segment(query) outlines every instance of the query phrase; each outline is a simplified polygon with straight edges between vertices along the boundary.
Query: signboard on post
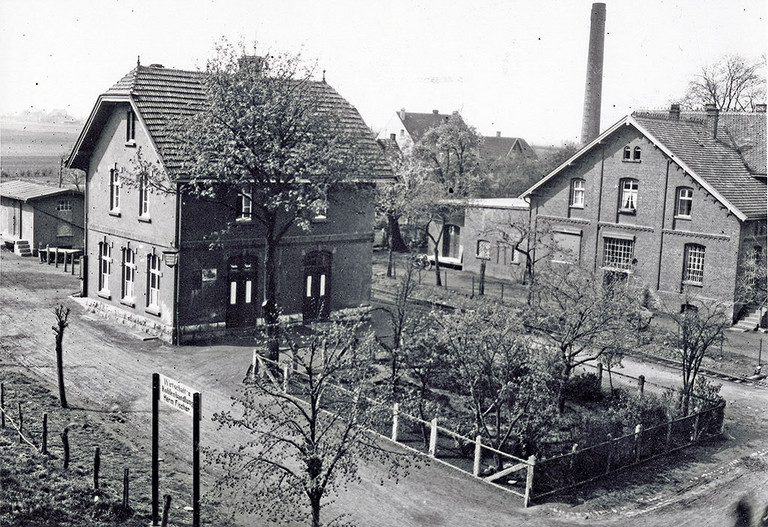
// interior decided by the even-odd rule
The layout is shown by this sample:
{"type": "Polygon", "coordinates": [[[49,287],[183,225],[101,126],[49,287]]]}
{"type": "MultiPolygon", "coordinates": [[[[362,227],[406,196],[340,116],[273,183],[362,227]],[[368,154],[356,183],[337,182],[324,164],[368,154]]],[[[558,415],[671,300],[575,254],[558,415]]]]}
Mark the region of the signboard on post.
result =
{"type": "Polygon", "coordinates": [[[193,398],[194,390],[183,384],[170,378],[160,374],[160,397],[161,401],[176,409],[193,416],[193,398]]]}

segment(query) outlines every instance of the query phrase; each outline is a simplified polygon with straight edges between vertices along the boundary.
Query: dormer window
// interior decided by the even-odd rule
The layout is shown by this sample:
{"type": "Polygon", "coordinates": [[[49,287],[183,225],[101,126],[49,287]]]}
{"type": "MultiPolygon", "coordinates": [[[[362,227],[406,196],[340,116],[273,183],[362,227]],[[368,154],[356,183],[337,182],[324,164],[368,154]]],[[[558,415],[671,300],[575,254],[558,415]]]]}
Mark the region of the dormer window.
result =
{"type": "Polygon", "coordinates": [[[620,212],[628,212],[633,213],[637,210],[637,205],[639,182],[635,179],[621,179],[621,199],[619,208],[620,212]]]}
{"type": "Polygon", "coordinates": [[[135,131],[136,117],[134,112],[131,108],[127,111],[126,126],[126,144],[133,145],[135,144],[135,131]]]}

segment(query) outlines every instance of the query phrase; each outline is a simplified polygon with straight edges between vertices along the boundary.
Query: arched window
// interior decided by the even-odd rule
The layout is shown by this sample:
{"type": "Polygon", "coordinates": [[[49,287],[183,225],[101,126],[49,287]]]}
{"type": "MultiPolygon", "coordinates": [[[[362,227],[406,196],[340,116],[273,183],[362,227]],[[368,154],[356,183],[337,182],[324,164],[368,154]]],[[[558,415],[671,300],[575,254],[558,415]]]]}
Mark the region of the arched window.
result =
{"type": "Polygon", "coordinates": [[[633,151],[633,161],[640,161],[641,159],[641,148],[638,146],[636,146],[633,151]]]}
{"type": "Polygon", "coordinates": [[[683,283],[688,284],[700,285],[703,283],[704,269],[705,247],[699,244],[686,244],[684,248],[684,252],[683,283]]]}
{"type": "Polygon", "coordinates": [[[629,161],[630,159],[631,161],[631,149],[629,146],[625,146],[624,148],[623,155],[623,160],[629,161]]]}

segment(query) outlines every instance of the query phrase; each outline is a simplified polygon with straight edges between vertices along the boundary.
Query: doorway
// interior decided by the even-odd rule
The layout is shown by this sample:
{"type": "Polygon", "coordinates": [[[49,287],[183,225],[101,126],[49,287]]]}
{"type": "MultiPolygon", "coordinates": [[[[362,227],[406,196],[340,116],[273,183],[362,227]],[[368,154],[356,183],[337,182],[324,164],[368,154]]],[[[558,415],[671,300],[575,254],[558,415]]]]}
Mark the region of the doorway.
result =
{"type": "Polygon", "coordinates": [[[233,328],[254,326],[256,319],[256,304],[255,300],[256,286],[256,262],[253,256],[245,255],[232,257],[228,261],[228,279],[226,321],[227,328],[233,328]]]}
{"type": "Polygon", "coordinates": [[[303,264],[304,274],[304,288],[302,313],[304,322],[327,318],[330,314],[331,253],[323,251],[314,251],[305,255],[303,264]]]}

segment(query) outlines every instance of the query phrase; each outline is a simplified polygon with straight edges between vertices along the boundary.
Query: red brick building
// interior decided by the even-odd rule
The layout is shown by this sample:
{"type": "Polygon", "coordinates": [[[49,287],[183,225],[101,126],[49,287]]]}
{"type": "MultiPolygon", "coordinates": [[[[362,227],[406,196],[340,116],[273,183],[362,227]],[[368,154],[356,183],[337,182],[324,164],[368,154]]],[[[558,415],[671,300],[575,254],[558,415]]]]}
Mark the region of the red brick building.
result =
{"type": "MultiPolygon", "coordinates": [[[[195,113],[205,101],[204,73],[139,65],[99,98],[71,154],[68,165],[86,171],[86,245],[87,265],[83,290],[94,310],[149,328],[168,340],[187,341],[215,332],[252,327],[260,320],[264,279],[262,270],[264,243],[259,224],[251,219],[242,201],[242,195],[233,189],[228,203],[218,204],[200,200],[185,190],[182,158],[167,125],[173,120],[195,113]],[[127,184],[140,150],[143,162],[158,163],[175,182],[175,192],[160,192],[143,183],[127,184]],[[211,234],[230,226],[225,237],[212,238],[211,234]]],[[[357,307],[369,302],[375,182],[393,177],[375,141],[356,109],[323,81],[314,86],[322,105],[340,115],[343,123],[363,148],[374,156],[373,173],[359,175],[354,184],[341,185],[329,194],[326,214],[316,218],[309,232],[294,228],[285,235],[278,250],[278,295],[281,312],[287,317],[303,321],[324,317],[329,311],[357,307]]]]}
{"type": "Polygon", "coordinates": [[[749,258],[764,258],[766,243],[766,112],[763,104],[756,113],[721,114],[713,107],[698,113],[680,112],[679,105],[672,105],[669,112],[635,112],[610,127],[563,164],[527,190],[521,197],[530,200],[532,221],[549,226],[560,249],[552,260],[576,263],[598,269],[615,278],[631,278],[635,283],[643,285],[651,295],[671,307],[682,301],[682,292],[687,285],[700,299],[712,299],[734,305],[734,317],[738,316],[742,306],[735,304],[735,289],[745,261],[749,258]]]}

